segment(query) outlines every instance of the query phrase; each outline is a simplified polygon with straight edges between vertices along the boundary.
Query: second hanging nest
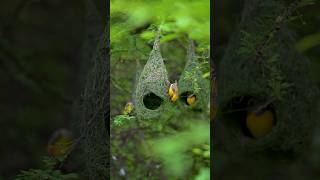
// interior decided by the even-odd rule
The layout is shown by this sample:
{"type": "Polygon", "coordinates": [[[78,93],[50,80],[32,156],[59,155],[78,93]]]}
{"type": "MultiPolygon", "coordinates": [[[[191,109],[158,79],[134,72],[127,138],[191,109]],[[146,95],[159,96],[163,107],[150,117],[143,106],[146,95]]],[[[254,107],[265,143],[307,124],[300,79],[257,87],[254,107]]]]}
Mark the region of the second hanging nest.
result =
{"type": "Polygon", "coordinates": [[[196,58],[194,43],[192,40],[190,40],[188,49],[187,54],[187,63],[178,83],[179,89],[179,103],[182,107],[198,111],[202,111],[206,109],[208,105],[209,95],[209,82],[202,76],[203,74],[200,68],[200,66],[197,56],[196,58]]]}
{"type": "Polygon", "coordinates": [[[282,2],[274,0],[272,6],[265,1],[249,1],[256,6],[245,9],[242,22],[240,26],[241,31],[237,32],[232,39],[224,57],[218,67],[218,106],[220,107],[218,115],[218,123],[215,133],[215,142],[218,148],[234,153],[237,152],[243,152],[247,153],[251,156],[254,154],[269,157],[273,157],[290,158],[295,157],[306,149],[310,143],[315,124],[315,120],[312,116],[314,105],[314,100],[317,95],[317,91],[313,82],[310,77],[310,68],[309,61],[301,56],[294,48],[294,40],[289,30],[284,25],[275,33],[273,38],[269,41],[269,45],[259,54],[244,51],[244,43],[248,38],[253,37],[258,33],[262,32],[266,28],[258,23],[262,19],[265,22],[275,19],[277,14],[281,14],[283,5],[282,2]],[[260,19],[251,17],[257,17],[258,12],[262,14],[272,13],[273,18],[262,16],[258,16],[260,19]],[[257,112],[260,107],[265,110],[262,114],[257,112]],[[254,112],[256,117],[249,113],[254,112]]]}

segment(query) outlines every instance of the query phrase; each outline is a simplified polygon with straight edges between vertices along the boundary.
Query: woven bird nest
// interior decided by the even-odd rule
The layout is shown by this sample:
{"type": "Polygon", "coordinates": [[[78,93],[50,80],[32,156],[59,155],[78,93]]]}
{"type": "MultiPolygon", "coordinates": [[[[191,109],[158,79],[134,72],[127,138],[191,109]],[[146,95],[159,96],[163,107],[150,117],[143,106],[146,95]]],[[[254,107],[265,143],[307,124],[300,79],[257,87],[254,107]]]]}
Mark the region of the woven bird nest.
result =
{"type": "Polygon", "coordinates": [[[276,15],[283,11],[284,5],[278,1],[269,2],[261,0],[246,6],[240,26],[241,30],[233,37],[223,59],[218,66],[217,83],[219,91],[217,96],[219,109],[218,116],[218,123],[215,132],[215,142],[219,148],[231,152],[240,152],[261,155],[270,155],[270,153],[275,157],[295,157],[305,150],[311,139],[315,120],[312,116],[314,106],[313,101],[316,94],[315,86],[310,77],[310,72],[309,61],[297,53],[294,47],[294,40],[291,33],[283,26],[275,33],[270,43],[275,44],[268,46],[263,52],[263,54],[259,60],[254,54],[240,54],[238,50],[242,48],[242,40],[246,38],[247,34],[243,33],[245,31],[252,34],[264,31],[266,27],[260,24],[261,21],[266,22],[276,19],[276,15]],[[249,136],[244,127],[247,113],[246,109],[250,108],[250,103],[263,104],[267,102],[267,106],[275,115],[276,123],[269,133],[260,138],[253,138],[249,136]],[[278,92],[283,92],[280,98],[274,94],[278,92]],[[274,15],[270,16],[264,15],[269,13],[274,15]],[[258,13],[265,14],[260,17],[258,13]]]}
{"type": "Polygon", "coordinates": [[[198,111],[202,111],[206,109],[208,105],[209,97],[209,81],[202,77],[203,72],[201,72],[198,60],[196,56],[195,51],[194,42],[190,39],[189,46],[187,52],[187,62],[184,70],[180,78],[178,83],[179,89],[179,103],[183,108],[190,109],[198,111]],[[194,95],[196,99],[194,104],[192,105],[188,105],[187,100],[188,96],[191,96],[189,95],[194,95]]]}
{"type": "Polygon", "coordinates": [[[166,83],[168,81],[168,77],[167,73],[160,51],[160,46],[159,35],[155,38],[153,49],[150,54],[149,58],[141,73],[136,87],[135,100],[135,104],[137,117],[144,119],[154,118],[160,115],[160,113],[164,111],[166,105],[168,104],[169,100],[167,93],[168,89],[166,83]]]}

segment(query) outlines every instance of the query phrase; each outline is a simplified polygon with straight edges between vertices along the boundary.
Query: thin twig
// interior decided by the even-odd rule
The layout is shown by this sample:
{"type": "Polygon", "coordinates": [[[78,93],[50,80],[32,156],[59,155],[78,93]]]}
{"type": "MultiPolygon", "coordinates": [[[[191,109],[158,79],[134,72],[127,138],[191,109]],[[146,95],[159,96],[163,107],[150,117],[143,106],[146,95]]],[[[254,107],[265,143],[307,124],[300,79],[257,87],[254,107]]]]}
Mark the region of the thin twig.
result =
{"type": "Polygon", "coordinates": [[[263,104],[258,107],[253,113],[256,115],[260,114],[264,109],[272,103],[278,99],[275,97],[272,98],[263,104]]]}

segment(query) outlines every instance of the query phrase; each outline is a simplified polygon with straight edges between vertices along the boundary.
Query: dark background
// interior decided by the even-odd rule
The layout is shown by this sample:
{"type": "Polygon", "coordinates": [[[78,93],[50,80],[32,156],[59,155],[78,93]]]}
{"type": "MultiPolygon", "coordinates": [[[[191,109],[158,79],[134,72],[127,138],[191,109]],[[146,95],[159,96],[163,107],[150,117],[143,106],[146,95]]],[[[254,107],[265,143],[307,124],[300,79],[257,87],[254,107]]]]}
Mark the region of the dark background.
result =
{"type": "MultiPolygon", "coordinates": [[[[47,0],[2,0],[0,4],[0,133],[0,178],[11,179],[22,170],[40,167],[43,156],[47,155],[46,149],[48,141],[55,130],[62,128],[71,130],[76,129],[73,133],[77,134],[77,115],[74,110],[77,106],[85,81],[86,73],[91,67],[83,65],[88,63],[89,59],[84,57],[83,47],[87,30],[91,28],[85,23],[85,1],[71,0],[67,1],[57,0],[53,1],[47,0]]],[[[100,23],[105,20],[107,1],[93,0],[94,4],[97,8],[100,23]]]]}
{"type": "MultiPolygon", "coordinates": [[[[0,134],[0,178],[10,179],[23,169],[36,168],[40,166],[42,157],[46,154],[46,147],[51,135],[56,129],[63,128],[71,129],[75,127],[76,117],[73,113],[74,104],[80,96],[84,83],[85,73],[88,67],[82,68],[82,49],[85,25],[84,18],[85,11],[83,2],[75,0],[66,1],[58,0],[53,1],[47,0],[2,0],[0,4],[0,134]]],[[[313,46],[311,42],[309,47],[301,52],[308,57],[312,63],[314,77],[320,88],[320,52],[319,39],[320,7],[319,3],[299,10],[304,20],[298,19],[289,24],[296,33],[297,43],[304,41],[307,36],[314,35],[312,39],[316,41],[313,46]]],[[[224,0],[217,3],[215,49],[216,47],[216,60],[221,58],[230,37],[240,20],[243,1],[224,0]]],[[[310,156],[309,172],[319,176],[320,148],[320,131],[318,127],[314,137],[313,152],[310,156]]],[[[100,12],[105,12],[106,1],[94,0],[100,12]]],[[[100,13],[102,18],[104,13],[100,13]]]]}
{"type": "MultiPolygon", "coordinates": [[[[299,9],[293,13],[294,19],[291,20],[288,25],[293,32],[296,40],[296,49],[309,59],[311,64],[311,70],[312,78],[320,89],[320,39],[319,37],[320,33],[319,29],[320,17],[320,3],[315,0],[313,5],[309,5],[299,9]]],[[[238,1],[226,0],[224,1],[215,1],[215,7],[214,32],[215,30],[214,39],[214,59],[215,63],[219,63],[223,56],[228,45],[228,43],[231,37],[237,30],[238,24],[240,23],[242,10],[245,1],[238,1]]],[[[319,99],[314,99],[315,103],[315,108],[317,112],[315,117],[318,125],[315,128],[311,147],[305,156],[296,162],[292,162],[291,165],[286,167],[286,169],[272,166],[265,165],[279,174],[285,174],[281,179],[319,179],[320,175],[320,138],[319,115],[320,103],[319,99]]],[[[223,169],[224,164],[218,164],[213,161],[213,166],[217,167],[212,172],[218,174],[220,179],[237,176],[239,166],[246,167],[246,162],[240,163],[235,167],[232,167],[228,169],[223,169]]],[[[248,179],[252,178],[251,173],[247,173],[246,176],[238,177],[238,179],[248,179]]],[[[255,172],[255,169],[248,169],[248,172],[255,172]]],[[[255,164],[258,166],[262,166],[262,164],[255,164]]],[[[223,157],[216,157],[217,158],[223,159],[223,157]]],[[[265,177],[261,174],[261,178],[265,177]]]]}

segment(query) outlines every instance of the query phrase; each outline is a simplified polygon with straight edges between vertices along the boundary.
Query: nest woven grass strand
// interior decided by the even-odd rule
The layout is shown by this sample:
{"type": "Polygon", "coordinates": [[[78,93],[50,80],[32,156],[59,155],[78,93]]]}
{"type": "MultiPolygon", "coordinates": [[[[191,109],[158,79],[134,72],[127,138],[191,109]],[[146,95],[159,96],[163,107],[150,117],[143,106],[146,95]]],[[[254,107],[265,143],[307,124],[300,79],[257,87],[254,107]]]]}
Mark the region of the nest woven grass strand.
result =
{"type": "Polygon", "coordinates": [[[108,96],[109,92],[108,87],[109,83],[107,55],[107,33],[104,33],[101,38],[95,53],[92,58],[93,58],[93,66],[91,70],[88,75],[85,88],[82,96],[83,98],[83,119],[81,123],[81,137],[83,137],[83,147],[86,164],[85,172],[86,178],[91,179],[106,179],[109,175],[109,164],[108,131],[107,126],[109,115],[109,103],[108,96]]]}
{"type": "Polygon", "coordinates": [[[245,6],[239,31],[234,36],[231,41],[223,59],[218,66],[217,83],[219,91],[217,96],[219,109],[218,117],[219,125],[215,133],[215,143],[219,144],[223,144],[225,150],[231,152],[245,152],[251,154],[258,154],[262,155],[272,152],[273,157],[291,158],[295,157],[306,149],[310,141],[315,121],[311,116],[314,109],[313,100],[317,93],[315,86],[310,77],[310,72],[309,61],[296,52],[294,45],[294,38],[285,25],[280,23],[279,27],[274,26],[275,20],[279,20],[285,10],[287,6],[282,1],[272,0],[267,1],[263,0],[249,1],[245,6]],[[258,102],[266,102],[273,98],[277,98],[268,105],[274,111],[277,121],[271,132],[262,138],[245,141],[241,141],[248,138],[242,128],[241,122],[246,116],[246,111],[237,111],[237,109],[243,109],[248,108],[249,101],[258,102]],[[251,43],[263,41],[263,38],[270,27],[277,28],[272,37],[261,51],[262,55],[257,60],[257,51],[254,53],[237,51],[243,47],[243,40],[246,39],[250,41],[249,35],[253,39],[251,43]],[[277,96],[275,87],[279,87],[281,94],[281,99],[277,96]]]}
{"type": "Polygon", "coordinates": [[[160,46],[159,33],[154,42],[153,49],[150,54],[149,58],[140,75],[136,89],[135,94],[135,100],[136,114],[138,118],[145,119],[155,118],[159,116],[164,110],[169,101],[167,94],[168,89],[166,83],[168,81],[168,77],[167,73],[161,54],[160,50],[160,46]]]}
{"type": "Polygon", "coordinates": [[[95,4],[89,0],[84,0],[84,4],[86,8],[85,24],[87,28],[85,32],[83,62],[84,60],[83,69],[89,69],[84,71],[86,83],[81,97],[79,109],[79,122],[76,123],[80,126],[82,153],[81,160],[85,161],[85,166],[84,171],[80,174],[86,179],[90,179],[94,180],[99,179],[109,179],[109,131],[108,127],[109,121],[109,86],[110,82],[109,75],[109,63],[108,59],[109,39],[109,24],[100,20],[95,4]]]}
{"type": "Polygon", "coordinates": [[[209,81],[208,81],[202,77],[202,73],[200,69],[199,63],[195,53],[194,41],[190,40],[187,52],[187,62],[184,70],[180,78],[178,83],[179,89],[179,104],[184,108],[202,111],[206,109],[208,104],[209,98],[209,81]],[[187,97],[191,95],[195,95],[196,99],[195,103],[192,105],[188,105],[187,102],[187,97]]]}

